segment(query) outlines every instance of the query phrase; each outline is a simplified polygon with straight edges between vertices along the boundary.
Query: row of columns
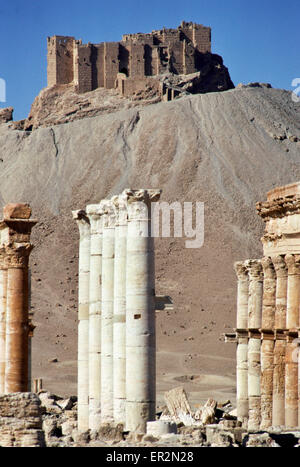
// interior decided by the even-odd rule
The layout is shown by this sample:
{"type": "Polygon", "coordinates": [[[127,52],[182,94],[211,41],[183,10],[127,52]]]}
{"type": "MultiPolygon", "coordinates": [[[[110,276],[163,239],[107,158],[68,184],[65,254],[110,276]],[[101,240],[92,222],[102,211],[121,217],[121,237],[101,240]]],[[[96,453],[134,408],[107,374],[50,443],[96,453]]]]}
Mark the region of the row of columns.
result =
{"type": "Polygon", "coordinates": [[[31,230],[37,221],[30,219],[31,209],[27,204],[9,204],[4,207],[4,218],[0,223],[0,393],[25,392],[31,390],[31,340],[33,333],[32,314],[29,314],[30,282],[28,263],[30,253],[33,247],[30,243],[31,230]]]}
{"type": "Polygon", "coordinates": [[[298,367],[300,363],[298,352],[300,312],[300,256],[288,254],[235,263],[235,270],[238,278],[237,309],[237,404],[238,419],[248,419],[248,430],[264,429],[277,426],[283,426],[291,428],[300,426],[300,374],[298,367]]]}
{"type": "Polygon", "coordinates": [[[133,190],[127,189],[120,195],[93,205],[88,205],[85,211],[73,211],[73,216],[78,225],[80,236],[79,259],[79,316],[78,341],[78,430],[98,429],[100,424],[106,422],[123,423],[128,431],[145,431],[147,421],[154,420],[155,414],[155,318],[154,267],[154,254],[153,239],[151,235],[151,204],[160,198],[160,190],[133,190]]]}

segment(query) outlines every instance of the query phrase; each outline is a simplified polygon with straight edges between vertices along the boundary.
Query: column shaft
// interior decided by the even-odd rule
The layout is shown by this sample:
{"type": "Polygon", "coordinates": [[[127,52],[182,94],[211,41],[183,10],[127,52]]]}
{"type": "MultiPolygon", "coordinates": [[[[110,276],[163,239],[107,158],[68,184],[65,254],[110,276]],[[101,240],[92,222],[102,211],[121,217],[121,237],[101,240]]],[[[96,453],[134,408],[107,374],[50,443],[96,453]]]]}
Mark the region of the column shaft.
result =
{"type": "Polygon", "coordinates": [[[294,329],[298,328],[299,324],[299,316],[300,294],[300,255],[286,255],[285,259],[288,267],[288,275],[287,298],[287,321],[286,326],[288,330],[294,329]]]}
{"type": "Polygon", "coordinates": [[[274,340],[273,336],[269,336],[265,337],[263,334],[263,339],[261,345],[261,427],[260,425],[261,430],[265,430],[272,426],[273,395],[273,383],[274,361],[274,340]]]}
{"type": "Polygon", "coordinates": [[[262,320],[262,307],[263,285],[263,277],[261,261],[259,260],[249,260],[245,263],[247,266],[249,277],[249,291],[248,314],[248,325],[249,329],[257,329],[261,328],[262,320]]]}
{"type": "Polygon", "coordinates": [[[297,348],[297,343],[295,343],[293,338],[287,337],[288,340],[286,346],[286,353],[285,386],[285,426],[291,428],[298,427],[298,369],[297,348]]]}
{"type": "Polygon", "coordinates": [[[287,266],[283,255],[272,257],[272,259],[276,273],[276,297],[275,320],[275,329],[281,330],[286,329],[286,324],[287,302],[287,266]]]}
{"type": "Polygon", "coordinates": [[[115,218],[113,208],[111,201],[100,202],[105,212],[103,216],[103,238],[102,261],[102,323],[101,327],[102,331],[101,340],[101,422],[109,422],[113,421],[113,316],[114,294],[114,241],[115,237],[114,226],[115,218]]]}
{"type": "Polygon", "coordinates": [[[116,423],[125,423],[126,383],[126,259],[127,237],[127,208],[120,196],[115,198],[114,202],[116,207],[115,247],[114,289],[114,308],[113,331],[113,382],[114,404],[114,419],[116,423]]]}
{"type": "Polygon", "coordinates": [[[89,379],[89,428],[98,430],[101,422],[101,295],[102,273],[102,221],[100,205],[87,205],[87,214],[89,218],[91,227],[90,248],[90,265],[89,288],[89,379]]]}
{"type": "Polygon", "coordinates": [[[79,268],[78,293],[78,401],[77,410],[78,430],[83,432],[89,430],[89,286],[90,264],[90,223],[85,211],[73,211],[73,217],[76,221],[78,226],[80,236],[79,243],[79,268]]]}
{"type": "Polygon", "coordinates": [[[248,428],[250,431],[254,431],[259,430],[261,421],[261,397],[260,378],[261,368],[260,359],[261,343],[260,338],[256,338],[250,337],[248,347],[248,385],[249,407],[249,415],[248,428]]]}
{"type": "Polygon", "coordinates": [[[6,315],[7,293],[7,269],[2,268],[4,269],[0,269],[0,394],[4,393],[5,387],[5,353],[6,331],[6,315]]]}
{"type": "Polygon", "coordinates": [[[151,234],[151,202],[159,198],[160,192],[152,190],[128,191],[127,195],[129,200],[127,248],[126,283],[126,430],[133,431],[146,432],[146,422],[155,420],[156,378],[156,361],[155,312],[154,267],[154,246],[151,234]]]}
{"type": "Polygon", "coordinates": [[[273,426],[284,426],[285,422],[285,362],[286,342],[283,338],[282,340],[277,339],[275,342],[274,355],[274,363],[273,386],[273,400],[272,423],[273,426]]]}

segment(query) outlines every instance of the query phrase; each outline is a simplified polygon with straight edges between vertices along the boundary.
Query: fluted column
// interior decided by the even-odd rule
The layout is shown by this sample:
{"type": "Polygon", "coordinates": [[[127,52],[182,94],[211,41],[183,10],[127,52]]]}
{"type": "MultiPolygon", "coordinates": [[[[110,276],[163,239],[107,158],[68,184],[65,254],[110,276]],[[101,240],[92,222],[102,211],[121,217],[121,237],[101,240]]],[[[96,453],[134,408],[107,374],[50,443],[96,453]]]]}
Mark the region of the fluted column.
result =
{"type": "Polygon", "coordinates": [[[104,211],[103,220],[103,236],[102,259],[102,313],[101,336],[101,422],[109,422],[113,421],[113,316],[114,294],[114,253],[115,231],[115,215],[112,202],[105,200],[100,203],[104,211]]]}
{"type": "Polygon", "coordinates": [[[6,330],[6,314],[7,292],[7,266],[5,262],[5,252],[2,250],[0,250],[0,394],[4,393],[5,387],[5,352],[6,330]]]}
{"type": "Polygon", "coordinates": [[[146,422],[155,420],[156,382],[156,347],[155,324],[155,293],[154,260],[154,240],[151,234],[151,202],[158,201],[161,192],[157,190],[125,190],[128,201],[128,225],[126,279],[126,430],[131,431],[146,432],[146,422]]]}
{"type": "Polygon", "coordinates": [[[78,306],[78,393],[77,418],[79,431],[87,431],[89,428],[89,287],[90,265],[90,222],[84,210],[78,210],[72,212],[74,220],[76,221],[79,231],[80,238],[79,241],[79,254],[78,306]]]}
{"type": "Polygon", "coordinates": [[[89,428],[98,430],[101,422],[101,306],[102,262],[102,211],[99,205],[87,205],[86,212],[90,222],[90,265],[89,288],[89,428]]]}
{"type": "Polygon", "coordinates": [[[237,413],[238,419],[242,420],[248,417],[249,406],[248,399],[248,334],[246,330],[248,329],[248,303],[249,285],[248,272],[244,262],[236,262],[234,266],[238,281],[237,292],[237,328],[238,332],[237,353],[237,413]],[[244,336],[241,332],[244,331],[244,336]]]}
{"type": "Polygon", "coordinates": [[[115,229],[115,257],[114,280],[114,306],[113,329],[113,369],[114,419],[116,423],[125,423],[126,384],[126,260],[127,238],[127,203],[120,195],[113,198],[113,203],[115,207],[116,220],[115,229]]]}
{"type": "Polygon", "coordinates": [[[249,290],[248,313],[248,325],[249,329],[260,329],[262,322],[262,308],[263,286],[263,275],[261,261],[259,260],[247,260],[245,263],[247,267],[249,276],[249,290]]]}

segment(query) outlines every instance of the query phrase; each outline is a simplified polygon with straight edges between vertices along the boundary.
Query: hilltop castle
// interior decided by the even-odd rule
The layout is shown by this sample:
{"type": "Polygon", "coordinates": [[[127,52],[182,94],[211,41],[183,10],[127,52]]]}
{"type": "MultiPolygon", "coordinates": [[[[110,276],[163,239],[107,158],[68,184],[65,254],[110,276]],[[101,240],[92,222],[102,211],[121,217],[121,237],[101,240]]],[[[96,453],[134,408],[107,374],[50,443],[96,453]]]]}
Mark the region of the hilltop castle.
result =
{"type": "Polygon", "coordinates": [[[97,88],[102,87],[109,89],[117,87],[123,95],[135,90],[151,77],[167,72],[178,74],[190,74],[201,70],[203,54],[211,53],[211,28],[202,25],[183,21],[177,29],[164,29],[145,34],[140,33],[123,35],[121,42],[104,42],[97,44],[82,44],[82,41],[68,36],[58,36],[48,37],[48,61],[47,74],[49,87],[55,85],[73,83],[80,93],[91,91],[97,88]]]}

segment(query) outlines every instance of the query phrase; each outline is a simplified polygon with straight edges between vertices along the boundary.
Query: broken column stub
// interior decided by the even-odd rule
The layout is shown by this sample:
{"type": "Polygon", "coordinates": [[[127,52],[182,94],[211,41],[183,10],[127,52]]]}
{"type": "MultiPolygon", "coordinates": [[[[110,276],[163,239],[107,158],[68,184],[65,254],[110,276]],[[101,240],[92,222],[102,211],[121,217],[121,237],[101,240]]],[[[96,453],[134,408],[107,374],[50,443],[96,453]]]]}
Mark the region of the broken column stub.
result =
{"type": "Polygon", "coordinates": [[[156,347],[155,324],[155,295],[154,272],[154,239],[151,235],[151,203],[159,199],[161,190],[125,190],[128,203],[127,263],[126,268],[126,430],[146,433],[146,422],[155,420],[156,378],[156,347]]]}
{"type": "Polygon", "coordinates": [[[103,222],[102,226],[103,230],[102,251],[102,308],[101,331],[101,423],[113,422],[113,330],[114,294],[114,252],[115,236],[115,215],[112,202],[104,199],[100,204],[103,211],[103,222]]]}
{"type": "Polygon", "coordinates": [[[80,236],[79,241],[79,270],[78,293],[78,382],[78,430],[83,432],[88,430],[89,426],[89,286],[90,264],[90,222],[84,210],[77,210],[72,213],[78,227],[80,236]]]}
{"type": "MultiPolygon", "coordinates": [[[[38,221],[30,219],[31,211],[27,203],[19,203],[14,205],[13,211],[9,210],[10,205],[4,208],[4,218],[0,223],[1,247],[1,256],[4,261],[5,278],[6,298],[5,329],[5,374],[4,393],[17,392],[26,392],[28,389],[28,375],[29,371],[28,364],[29,335],[31,328],[29,325],[29,302],[28,279],[28,268],[29,256],[33,247],[30,243],[30,236],[32,228],[38,221]]],[[[2,363],[2,386],[3,384],[3,365],[2,363]]]]}
{"type": "Polygon", "coordinates": [[[102,219],[103,211],[99,204],[87,205],[86,212],[90,222],[90,265],[89,288],[89,429],[98,429],[101,422],[101,401],[100,397],[101,393],[101,301],[102,279],[102,219]]]}
{"type": "Polygon", "coordinates": [[[125,409],[126,401],[126,268],[127,246],[127,222],[128,218],[127,205],[127,199],[120,195],[114,197],[112,200],[115,211],[115,256],[114,279],[114,304],[113,327],[113,392],[114,396],[113,405],[114,421],[117,423],[125,423],[126,413],[125,409]]]}

